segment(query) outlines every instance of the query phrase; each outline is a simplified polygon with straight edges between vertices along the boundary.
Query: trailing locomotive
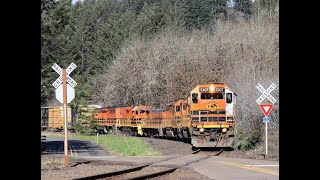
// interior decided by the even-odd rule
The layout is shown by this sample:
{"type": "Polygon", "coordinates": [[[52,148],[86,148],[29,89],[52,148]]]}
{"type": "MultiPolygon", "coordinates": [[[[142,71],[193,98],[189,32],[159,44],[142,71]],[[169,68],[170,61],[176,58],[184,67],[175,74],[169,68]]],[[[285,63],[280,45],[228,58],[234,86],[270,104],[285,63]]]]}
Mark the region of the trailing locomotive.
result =
{"type": "Polygon", "coordinates": [[[235,128],[236,118],[235,120],[236,94],[228,86],[222,83],[215,83],[211,84],[202,84],[195,87],[185,99],[180,99],[175,102],[171,102],[166,105],[164,109],[155,109],[151,106],[118,107],[105,107],[96,109],[94,120],[97,121],[98,127],[98,131],[108,133],[118,129],[125,130],[129,130],[134,135],[141,135],[167,137],[180,138],[187,139],[191,138],[191,144],[195,147],[232,147],[234,142],[235,128]]]}

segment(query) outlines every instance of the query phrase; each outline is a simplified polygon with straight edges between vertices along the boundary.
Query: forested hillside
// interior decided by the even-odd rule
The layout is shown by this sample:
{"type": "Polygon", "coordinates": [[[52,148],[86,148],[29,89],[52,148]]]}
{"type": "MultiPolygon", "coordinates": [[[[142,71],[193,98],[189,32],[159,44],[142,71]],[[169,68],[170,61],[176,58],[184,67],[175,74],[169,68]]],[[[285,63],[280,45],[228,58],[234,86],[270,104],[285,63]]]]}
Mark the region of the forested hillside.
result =
{"type": "Polygon", "coordinates": [[[225,82],[238,93],[238,124],[241,131],[261,130],[263,114],[255,100],[262,94],[254,87],[258,82],[266,89],[272,82],[278,86],[271,94],[278,100],[271,113],[270,134],[270,151],[277,153],[278,149],[279,71],[279,35],[278,0],[202,0],[85,0],[72,4],[70,0],[42,0],[41,11],[41,105],[51,105],[54,101],[54,87],[51,85],[58,76],[51,68],[54,62],[65,68],[73,61],[77,66],[70,76],[78,83],[76,90],[76,98],[72,102],[73,106],[95,102],[105,105],[124,105],[129,106],[135,103],[145,104],[159,107],[175,99],[183,97],[195,86],[200,83],[215,82],[225,82]]]}
{"type": "Polygon", "coordinates": [[[46,105],[54,99],[54,87],[51,85],[57,77],[56,73],[51,69],[52,64],[56,63],[63,67],[68,65],[73,61],[78,67],[72,72],[72,76],[78,83],[75,103],[92,101],[92,88],[89,83],[98,75],[107,72],[112,61],[120,51],[121,47],[126,46],[124,42],[132,38],[148,40],[152,39],[164,31],[168,32],[170,29],[174,32],[183,30],[186,34],[196,30],[207,30],[208,33],[214,34],[213,28],[219,20],[226,21],[231,21],[241,18],[249,19],[259,12],[259,17],[268,16],[273,16],[277,2],[276,0],[265,0],[253,3],[249,0],[237,0],[233,1],[223,0],[191,0],[187,1],[179,0],[90,0],[80,1],[73,5],[70,0],[42,0],[41,9],[41,92],[42,105],[46,105]]]}

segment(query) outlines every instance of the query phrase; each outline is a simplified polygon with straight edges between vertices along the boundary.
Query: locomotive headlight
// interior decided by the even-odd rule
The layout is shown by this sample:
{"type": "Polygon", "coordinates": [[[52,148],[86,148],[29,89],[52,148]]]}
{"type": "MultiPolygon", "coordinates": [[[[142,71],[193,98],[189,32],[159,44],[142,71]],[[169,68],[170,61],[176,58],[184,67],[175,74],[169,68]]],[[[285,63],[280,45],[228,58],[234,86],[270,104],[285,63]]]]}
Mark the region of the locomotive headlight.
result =
{"type": "Polygon", "coordinates": [[[199,132],[200,131],[202,134],[204,132],[204,128],[200,128],[199,132]]]}
{"type": "Polygon", "coordinates": [[[210,85],[210,91],[213,92],[214,90],[214,85],[210,85]]]}
{"type": "Polygon", "coordinates": [[[223,128],[222,131],[224,134],[227,130],[227,128],[223,128]]]}

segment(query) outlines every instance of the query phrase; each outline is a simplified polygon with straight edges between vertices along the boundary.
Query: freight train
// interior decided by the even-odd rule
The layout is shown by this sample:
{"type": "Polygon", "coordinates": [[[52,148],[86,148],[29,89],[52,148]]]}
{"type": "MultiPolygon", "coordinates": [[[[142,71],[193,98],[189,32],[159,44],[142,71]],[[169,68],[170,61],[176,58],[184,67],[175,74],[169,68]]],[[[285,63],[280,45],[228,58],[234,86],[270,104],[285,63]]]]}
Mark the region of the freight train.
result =
{"type": "Polygon", "coordinates": [[[108,133],[118,129],[123,130],[129,130],[133,135],[167,137],[186,139],[191,139],[192,148],[207,147],[225,147],[232,148],[234,143],[236,119],[235,117],[236,107],[236,93],[224,83],[213,83],[211,84],[201,84],[195,87],[188,95],[185,99],[180,99],[176,101],[166,104],[164,109],[156,109],[151,106],[146,106],[112,107],[104,107],[96,109],[93,119],[98,123],[98,131],[104,133],[108,133]]]}
{"type": "MultiPolygon", "coordinates": [[[[41,107],[41,130],[53,130],[60,131],[64,129],[63,112],[63,107],[61,106],[50,106],[48,107],[41,107]]],[[[67,107],[67,125],[69,130],[73,130],[74,132],[73,122],[72,124],[71,108],[69,107],[67,107]]]]}

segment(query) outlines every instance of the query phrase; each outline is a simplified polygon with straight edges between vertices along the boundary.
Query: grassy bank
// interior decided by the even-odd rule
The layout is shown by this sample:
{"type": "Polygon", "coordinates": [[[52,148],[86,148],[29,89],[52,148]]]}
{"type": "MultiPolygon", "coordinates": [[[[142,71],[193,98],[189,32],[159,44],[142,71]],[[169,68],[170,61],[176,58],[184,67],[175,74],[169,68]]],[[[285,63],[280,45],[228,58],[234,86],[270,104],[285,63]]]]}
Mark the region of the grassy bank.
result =
{"type": "MultiPolygon", "coordinates": [[[[100,145],[106,149],[110,150],[116,154],[122,156],[156,156],[161,155],[160,151],[152,149],[152,148],[142,140],[136,137],[131,137],[112,135],[99,135],[98,140],[99,145],[100,145]]],[[[97,143],[97,137],[95,136],[87,136],[81,135],[69,134],[67,139],[73,139],[90,141],[94,143],[97,143]]],[[[63,134],[56,134],[50,133],[46,134],[44,133],[42,134],[48,136],[46,137],[57,138],[64,138],[63,134]]]]}

